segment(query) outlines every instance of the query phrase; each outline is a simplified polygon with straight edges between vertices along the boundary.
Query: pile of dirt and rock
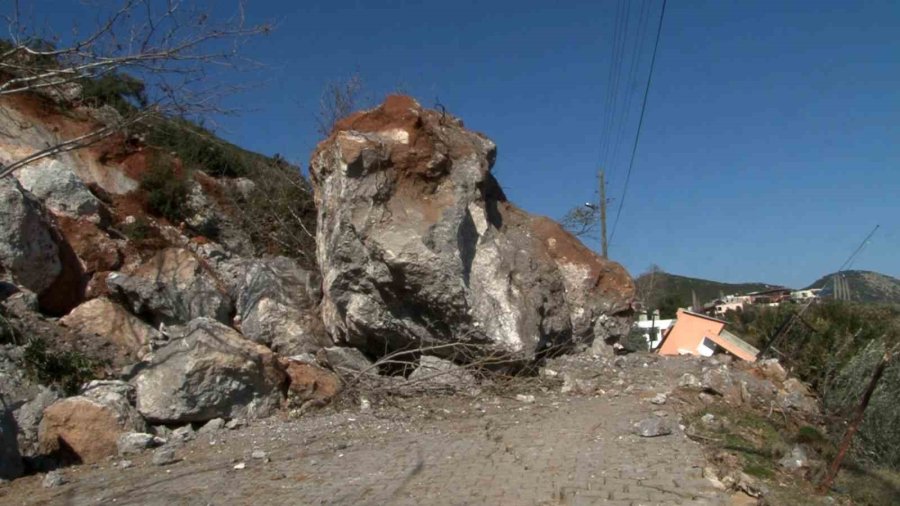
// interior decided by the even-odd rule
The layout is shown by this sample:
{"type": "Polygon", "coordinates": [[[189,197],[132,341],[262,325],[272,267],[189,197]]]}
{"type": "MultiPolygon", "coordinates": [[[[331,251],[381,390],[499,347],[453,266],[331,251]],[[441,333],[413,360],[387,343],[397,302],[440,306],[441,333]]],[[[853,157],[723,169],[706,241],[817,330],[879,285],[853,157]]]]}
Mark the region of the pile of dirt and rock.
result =
{"type": "MultiPolygon", "coordinates": [[[[235,200],[222,197],[254,183],[192,171],[178,217],[158,212],[144,178],[159,153],[139,140],[122,138],[30,166],[0,181],[0,248],[3,418],[1,479],[73,463],[91,463],[155,447],[160,463],[171,458],[171,445],[192,431],[240,424],[294,407],[301,413],[326,403],[348,385],[381,383],[385,388],[410,388],[424,384],[447,389],[480,388],[475,368],[520,367],[546,355],[594,346],[598,351],[628,328],[634,287],[623,267],[599,257],[550,220],[529,215],[508,202],[490,172],[496,153],[494,143],[447,114],[425,109],[408,97],[390,97],[381,107],[346,118],[314,152],[311,173],[318,215],[316,253],[318,268],[290,256],[256,256],[235,200]]],[[[39,101],[4,102],[14,120],[0,126],[14,135],[0,137],[0,161],[8,162],[51,141],[58,132],[88,128],[66,115],[37,111],[39,101]]],[[[187,170],[178,158],[166,153],[173,178],[187,170]]]]}

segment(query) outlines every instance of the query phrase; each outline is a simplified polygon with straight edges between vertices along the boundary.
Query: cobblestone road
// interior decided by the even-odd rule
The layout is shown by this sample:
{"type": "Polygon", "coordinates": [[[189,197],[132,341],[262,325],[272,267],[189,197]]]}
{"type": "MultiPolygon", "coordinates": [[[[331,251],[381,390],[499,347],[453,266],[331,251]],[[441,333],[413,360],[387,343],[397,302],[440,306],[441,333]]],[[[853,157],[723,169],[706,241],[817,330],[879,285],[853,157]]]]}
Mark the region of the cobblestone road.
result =
{"type": "Polygon", "coordinates": [[[419,405],[392,410],[343,411],[290,421],[267,420],[239,430],[200,436],[177,451],[182,461],[166,467],[152,466],[147,454],[134,459],[133,467],[121,470],[112,465],[74,467],[65,471],[71,483],[55,490],[39,487],[40,475],[16,481],[0,494],[0,502],[12,504],[285,504],[458,505],[481,504],[518,505],[581,505],[728,504],[726,496],[719,494],[701,474],[705,463],[699,446],[677,430],[671,435],[645,439],[631,434],[632,423],[661,410],[673,421],[677,416],[669,407],[652,405],[646,400],[657,386],[625,394],[584,397],[545,392],[532,405],[508,398],[424,398],[419,405]],[[251,459],[252,450],[265,450],[268,459],[251,459]]]}

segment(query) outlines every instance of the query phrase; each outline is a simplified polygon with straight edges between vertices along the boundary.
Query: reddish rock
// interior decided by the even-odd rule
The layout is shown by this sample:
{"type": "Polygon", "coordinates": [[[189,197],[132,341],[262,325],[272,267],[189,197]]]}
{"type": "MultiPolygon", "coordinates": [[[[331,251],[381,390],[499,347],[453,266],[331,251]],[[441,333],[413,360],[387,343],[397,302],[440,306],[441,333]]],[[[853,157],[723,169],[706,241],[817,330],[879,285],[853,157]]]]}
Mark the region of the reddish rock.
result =
{"type": "Polygon", "coordinates": [[[39,444],[42,452],[48,454],[57,454],[61,457],[87,463],[99,462],[110,456],[117,454],[117,443],[120,435],[129,432],[142,432],[146,430],[144,422],[127,400],[127,384],[115,385],[111,388],[102,382],[98,382],[99,386],[89,389],[84,394],[58,401],[45,410],[39,428],[39,444]]]}
{"type": "Polygon", "coordinates": [[[126,362],[132,362],[145,356],[150,350],[151,342],[162,339],[160,333],[130,313],[122,307],[106,298],[95,298],[80,305],[60,320],[61,324],[81,334],[94,336],[112,344],[117,351],[118,358],[126,362]]]}
{"type": "Polygon", "coordinates": [[[327,402],[341,391],[342,385],[339,377],[334,373],[311,364],[292,360],[286,360],[285,369],[289,379],[289,391],[292,397],[301,403],[312,400],[312,401],[327,402]]]}

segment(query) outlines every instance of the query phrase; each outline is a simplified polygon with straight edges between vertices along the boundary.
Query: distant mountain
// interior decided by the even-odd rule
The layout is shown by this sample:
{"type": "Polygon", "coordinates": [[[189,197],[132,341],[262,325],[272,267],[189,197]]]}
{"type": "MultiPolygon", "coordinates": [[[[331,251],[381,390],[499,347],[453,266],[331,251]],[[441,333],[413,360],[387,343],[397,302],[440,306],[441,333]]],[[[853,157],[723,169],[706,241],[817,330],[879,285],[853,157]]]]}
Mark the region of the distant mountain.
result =
{"type": "MultiPolygon", "coordinates": [[[[851,300],[859,302],[870,302],[900,304],[900,279],[876,272],[853,270],[849,271],[843,271],[839,274],[846,280],[851,300]]],[[[822,295],[828,297],[834,293],[834,277],[839,273],[833,273],[824,276],[811,284],[808,288],[823,288],[822,295]]]]}
{"type": "Polygon", "coordinates": [[[638,299],[642,301],[647,307],[660,308],[663,317],[672,315],[677,307],[689,307],[692,302],[692,293],[695,293],[700,302],[704,303],[717,298],[721,295],[742,294],[774,288],[780,286],[756,282],[740,283],[725,283],[704,279],[687,277],[658,271],[654,273],[646,273],[635,279],[638,299]]]}

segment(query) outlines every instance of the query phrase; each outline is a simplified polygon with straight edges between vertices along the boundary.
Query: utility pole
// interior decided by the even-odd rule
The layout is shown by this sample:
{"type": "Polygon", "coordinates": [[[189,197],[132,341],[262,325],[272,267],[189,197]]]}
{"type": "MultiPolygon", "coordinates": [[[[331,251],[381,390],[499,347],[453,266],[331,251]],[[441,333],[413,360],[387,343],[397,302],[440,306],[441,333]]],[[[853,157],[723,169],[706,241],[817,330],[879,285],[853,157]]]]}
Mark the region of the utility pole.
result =
{"type": "Polygon", "coordinates": [[[601,240],[602,256],[604,259],[608,258],[607,227],[607,203],[605,185],[605,174],[603,169],[601,168],[598,173],[599,181],[599,202],[601,226],[601,240]]]}

